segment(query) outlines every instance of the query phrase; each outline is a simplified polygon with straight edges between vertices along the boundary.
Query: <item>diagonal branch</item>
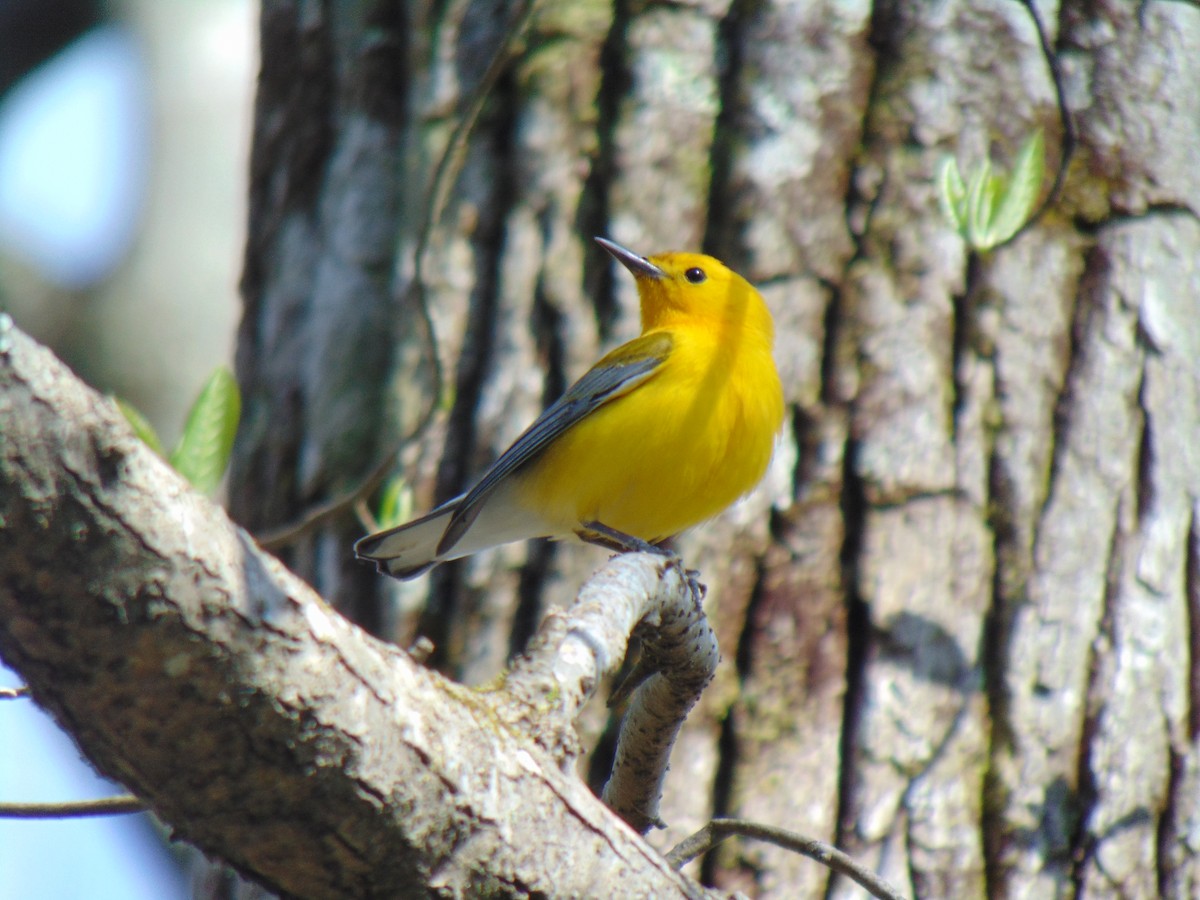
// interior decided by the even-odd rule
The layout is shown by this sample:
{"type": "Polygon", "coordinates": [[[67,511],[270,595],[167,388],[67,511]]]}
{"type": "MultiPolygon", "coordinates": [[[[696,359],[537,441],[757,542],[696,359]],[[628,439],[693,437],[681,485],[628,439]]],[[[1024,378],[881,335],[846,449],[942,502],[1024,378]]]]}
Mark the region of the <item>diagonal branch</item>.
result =
{"type": "Polygon", "coordinates": [[[705,896],[704,891],[676,872],[521,730],[506,724],[492,696],[450,683],[348,623],[136,440],[113,405],[79,382],[59,361],[0,317],[0,654],[26,678],[35,700],[53,713],[102,772],[124,783],[185,838],[276,892],[301,897],[470,895],[705,896]]]}

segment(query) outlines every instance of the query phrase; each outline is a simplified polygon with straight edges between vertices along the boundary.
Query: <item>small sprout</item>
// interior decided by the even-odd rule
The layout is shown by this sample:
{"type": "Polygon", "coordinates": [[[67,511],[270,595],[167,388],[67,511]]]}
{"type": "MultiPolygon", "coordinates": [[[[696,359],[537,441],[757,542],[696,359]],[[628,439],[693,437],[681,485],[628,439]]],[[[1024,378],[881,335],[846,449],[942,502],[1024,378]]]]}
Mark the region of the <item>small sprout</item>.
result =
{"type": "Polygon", "coordinates": [[[240,416],[240,394],[234,375],[223,365],[211,375],[190,410],[180,441],[169,457],[170,464],[199,491],[211,495],[216,489],[228,465],[240,416]]]}
{"type": "Polygon", "coordinates": [[[1044,175],[1044,140],[1042,130],[1038,128],[1022,145],[1017,154],[1011,174],[993,174],[990,161],[985,160],[964,180],[954,159],[948,156],[940,164],[937,177],[938,201],[944,215],[972,249],[982,252],[995,248],[1012,238],[1027,222],[1039,194],[1044,175]]]}
{"type": "Polygon", "coordinates": [[[945,219],[962,235],[964,230],[965,207],[964,203],[967,191],[965,183],[960,173],[956,160],[951,156],[945,156],[939,165],[937,175],[937,197],[940,208],[945,219]]]}
{"type": "Polygon", "coordinates": [[[142,414],[124,399],[112,397],[140,440],[165,459],[199,491],[211,495],[216,489],[228,465],[240,415],[240,393],[234,376],[226,367],[220,367],[210,377],[193,404],[179,443],[168,456],[155,430],[142,414]]]}
{"type": "Polygon", "coordinates": [[[1022,145],[1014,162],[1012,171],[993,218],[992,226],[1001,243],[1015,234],[1024,226],[1037,201],[1044,176],[1045,156],[1043,132],[1038,128],[1022,145]]]}
{"type": "Polygon", "coordinates": [[[411,517],[414,503],[412,491],[404,478],[397,475],[385,483],[377,515],[378,529],[385,529],[404,523],[411,517]]]}

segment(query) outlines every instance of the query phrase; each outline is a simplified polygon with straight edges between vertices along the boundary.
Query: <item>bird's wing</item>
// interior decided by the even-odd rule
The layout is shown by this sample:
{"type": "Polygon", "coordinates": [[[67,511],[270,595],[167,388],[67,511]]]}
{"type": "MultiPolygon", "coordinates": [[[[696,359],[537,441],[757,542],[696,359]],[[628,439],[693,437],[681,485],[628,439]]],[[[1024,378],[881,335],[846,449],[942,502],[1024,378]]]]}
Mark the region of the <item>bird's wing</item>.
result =
{"type": "Polygon", "coordinates": [[[477,485],[467,493],[455,511],[437,548],[438,555],[444,554],[458,541],[474,521],[487,498],[505,478],[537,457],[556,438],[600,406],[628,392],[652,376],[669,356],[673,345],[672,337],[663,331],[639,337],[617,348],[605,356],[539,416],[494,463],[477,485]]]}

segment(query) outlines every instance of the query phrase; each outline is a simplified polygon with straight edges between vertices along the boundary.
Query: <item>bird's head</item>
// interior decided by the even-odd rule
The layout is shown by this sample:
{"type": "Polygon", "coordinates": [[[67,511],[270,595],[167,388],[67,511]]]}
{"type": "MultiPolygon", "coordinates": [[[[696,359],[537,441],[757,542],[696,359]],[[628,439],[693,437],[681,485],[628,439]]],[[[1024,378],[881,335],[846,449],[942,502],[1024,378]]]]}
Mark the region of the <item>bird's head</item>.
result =
{"type": "Polygon", "coordinates": [[[773,324],[768,308],[757,290],[744,278],[713,257],[696,253],[670,252],[643,257],[605,238],[597,237],[596,241],[634,276],[639,294],[643,330],[682,324],[736,329],[763,335],[769,343],[773,334],[773,324]]]}

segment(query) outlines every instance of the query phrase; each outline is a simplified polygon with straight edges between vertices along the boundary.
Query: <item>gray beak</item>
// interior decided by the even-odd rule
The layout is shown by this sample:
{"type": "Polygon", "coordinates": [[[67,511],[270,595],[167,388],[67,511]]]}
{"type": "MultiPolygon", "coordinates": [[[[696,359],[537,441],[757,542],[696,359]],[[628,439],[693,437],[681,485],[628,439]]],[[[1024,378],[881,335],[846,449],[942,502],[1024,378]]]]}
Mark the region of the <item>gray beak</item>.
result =
{"type": "Polygon", "coordinates": [[[597,236],[594,240],[633,274],[635,278],[645,277],[658,280],[665,277],[665,273],[659,268],[642,257],[608,239],[597,236]]]}

